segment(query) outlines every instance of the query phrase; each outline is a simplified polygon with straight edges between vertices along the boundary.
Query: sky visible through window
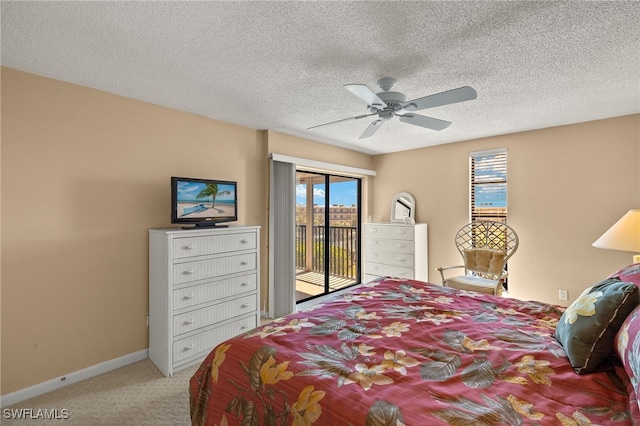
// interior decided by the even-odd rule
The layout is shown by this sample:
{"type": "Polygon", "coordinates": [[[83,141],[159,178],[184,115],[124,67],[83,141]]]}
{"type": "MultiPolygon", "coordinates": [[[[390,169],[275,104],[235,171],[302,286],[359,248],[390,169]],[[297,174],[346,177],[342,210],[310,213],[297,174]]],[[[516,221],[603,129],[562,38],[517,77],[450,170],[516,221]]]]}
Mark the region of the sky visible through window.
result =
{"type": "MultiPolygon", "coordinates": [[[[357,180],[349,180],[347,181],[331,183],[330,192],[330,205],[340,205],[349,206],[356,205],[357,201],[357,180]]],[[[324,185],[314,185],[313,190],[314,191],[313,200],[314,205],[319,205],[323,206],[325,202],[326,193],[324,185]]],[[[306,205],[306,194],[307,186],[298,184],[296,187],[296,205],[306,205]]]]}
{"type": "Polygon", "coordinates": [[[502,165],[496,167],[496,155],[488,155],[486,156],[476,157],[475,172],[475,179],[476,185],[474,185],[475,199],[475,207],[482,208],[507,208],[506,187],[506,169],[502,165]]]}
{"type": "Polygon", "coordinates": [[[476,185],[476,193],[475,202],[477,207],[496,207],[503,208],[507,206],[506,193],[506,185],[502,184],[495,184],[493,185],[488,185],[480,187],[476,185]]]}

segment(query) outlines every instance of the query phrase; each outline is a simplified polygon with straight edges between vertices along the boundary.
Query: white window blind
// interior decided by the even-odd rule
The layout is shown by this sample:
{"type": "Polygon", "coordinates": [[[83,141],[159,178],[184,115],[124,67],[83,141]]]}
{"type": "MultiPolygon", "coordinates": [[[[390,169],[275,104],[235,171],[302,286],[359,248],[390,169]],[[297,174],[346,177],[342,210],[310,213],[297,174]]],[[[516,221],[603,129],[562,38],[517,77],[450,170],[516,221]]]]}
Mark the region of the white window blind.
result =
{"type": "Polygon", "coordinates": [[[269,219],[270,223],[269,230],[269,317],[274,318],[293,312],[295,307],[295,165],[290,163],[270,160],[270,212],[269,219]]]}
{"type": "Polygon", "coordinates": [[[507,216],[507,153],[506,149],[502,148],[493,150],[473,152],[469,155],[470,168],[470,211],[471,221],[482,220],[490,220],[506,222],[507,216]]]}

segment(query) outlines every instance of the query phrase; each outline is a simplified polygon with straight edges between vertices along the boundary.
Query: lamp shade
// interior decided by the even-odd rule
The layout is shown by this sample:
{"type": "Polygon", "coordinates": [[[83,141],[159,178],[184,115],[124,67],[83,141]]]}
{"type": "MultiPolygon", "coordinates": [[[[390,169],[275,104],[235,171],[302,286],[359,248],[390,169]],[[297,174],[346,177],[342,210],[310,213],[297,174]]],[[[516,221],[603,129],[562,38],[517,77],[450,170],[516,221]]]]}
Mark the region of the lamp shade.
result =
{"type": "Polygon", "coordinates": [[[592,244],[594,247],[606,249],[610,249],[638,253],[640,253],[640,209],[631,209],[599,238],[592,244]]]}

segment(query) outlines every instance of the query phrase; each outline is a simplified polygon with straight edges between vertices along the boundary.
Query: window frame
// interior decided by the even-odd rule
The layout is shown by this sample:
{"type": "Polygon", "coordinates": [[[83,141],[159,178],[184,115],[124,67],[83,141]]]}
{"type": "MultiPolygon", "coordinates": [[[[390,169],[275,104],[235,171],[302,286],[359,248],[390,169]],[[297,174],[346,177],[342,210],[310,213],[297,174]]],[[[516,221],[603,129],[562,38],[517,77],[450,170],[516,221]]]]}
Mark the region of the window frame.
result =
{"type": "Polygon", "coordinates": [[[508,209],[508,165],[507,152],[506,148],[499,148],[490,150],[477,151],[469,153],[469,214],[470,222],[481,220],[489,220],[503,222],[507,223],[508,209]],[[492,204],[485,207],[480,207],[476,205],[479,192],[486,192],[485,198],[493,198],[492,204]],[[491,196],[487,194],[499,192],[499,196],[491,196]]]}

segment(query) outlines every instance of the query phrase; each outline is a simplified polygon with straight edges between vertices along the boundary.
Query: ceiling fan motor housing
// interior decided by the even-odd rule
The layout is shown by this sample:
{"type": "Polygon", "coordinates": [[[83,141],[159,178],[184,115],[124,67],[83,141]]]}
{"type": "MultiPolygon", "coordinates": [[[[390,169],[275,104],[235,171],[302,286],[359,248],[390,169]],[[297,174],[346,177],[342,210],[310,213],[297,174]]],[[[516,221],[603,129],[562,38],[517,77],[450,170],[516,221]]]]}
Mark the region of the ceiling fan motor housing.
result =
{"type": "Polygon", "coordinates": [[[385,102],[387,106],[385,109],[397,110],[401,109],[406,100],[406,96],[404,94],[399,92],[388,91],[386,92],[382,92],[377,94],[378,97],[385,102]]]}

